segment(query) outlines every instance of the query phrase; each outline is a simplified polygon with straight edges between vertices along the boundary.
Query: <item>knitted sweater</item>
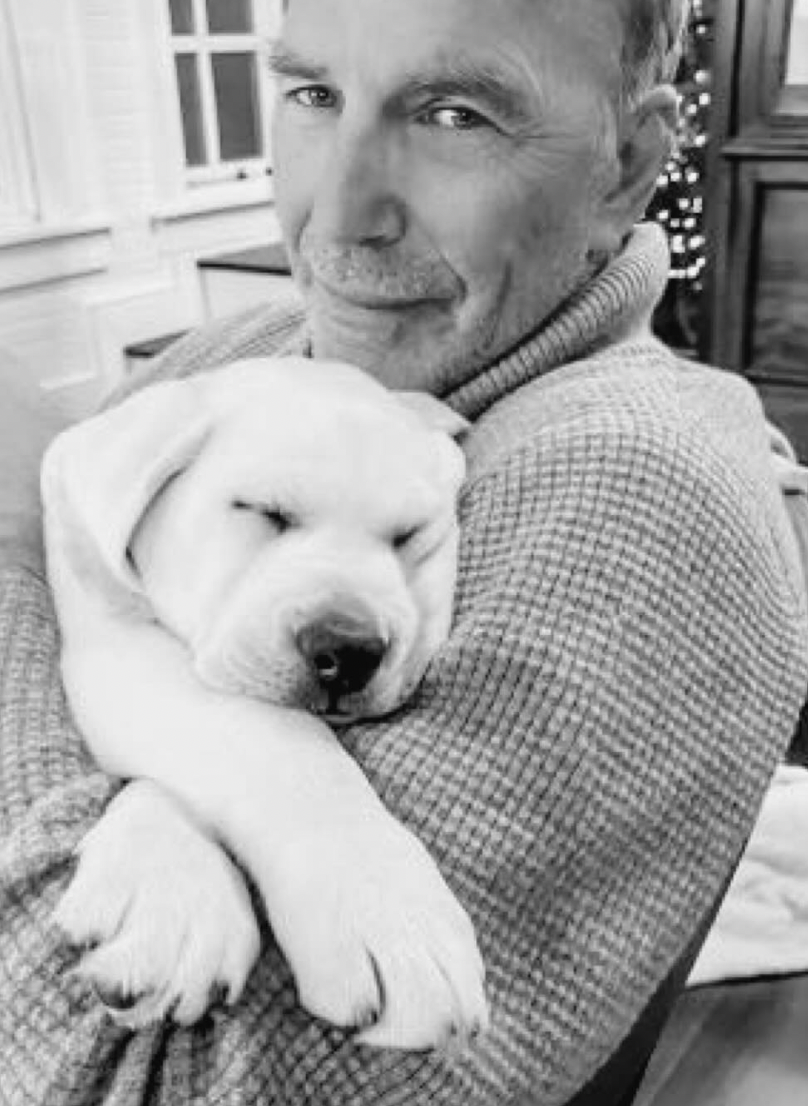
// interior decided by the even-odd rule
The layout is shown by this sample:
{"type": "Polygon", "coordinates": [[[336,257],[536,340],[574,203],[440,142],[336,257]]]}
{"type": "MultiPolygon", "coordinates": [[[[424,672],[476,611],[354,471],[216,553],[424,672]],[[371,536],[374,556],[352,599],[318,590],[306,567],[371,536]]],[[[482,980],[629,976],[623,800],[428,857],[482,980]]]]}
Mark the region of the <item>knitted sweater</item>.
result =
{"type": "MultiPolygon", "coordinates": [[[[7,557],[0,594],[0,1104],[48,1106],[500,1106],[523,1094],[538,1106],[563,1104],[612,1053],[678,957],[727,878],[753,822],[768,778],[792,731],[808,676],[808,633],[795,547],[770,469],[764,420],[752,388],[731,374],[682,363],[650,336],[644,324],[665,277],[666,255],[656,232],[644,227],[617,261],[530,341],[447,398],[475,422],[467,443],[469,471],[461,502],[462,542],[454,629],[410,708],[385,721],[353,727],[345,741],[389,807],[421,836],[473,918],[487,964],[492,1032],[460,1057],[364,1049],[298,1007],[290,975],[269,934],[243,1001],[188,1031],[164,1025],[134,1035],[111,1024],[68,972],[72,962],[48,920],[69,875],[71,851],[99,814],[114,785],[93,769],[69,720],[58,679],[56,630],[46,588],[30,568],[7,557]]],[[[150,376],[179,375],[248,354],[299,346],[293,315],[262,310],[181,343],[150,376]]]]}

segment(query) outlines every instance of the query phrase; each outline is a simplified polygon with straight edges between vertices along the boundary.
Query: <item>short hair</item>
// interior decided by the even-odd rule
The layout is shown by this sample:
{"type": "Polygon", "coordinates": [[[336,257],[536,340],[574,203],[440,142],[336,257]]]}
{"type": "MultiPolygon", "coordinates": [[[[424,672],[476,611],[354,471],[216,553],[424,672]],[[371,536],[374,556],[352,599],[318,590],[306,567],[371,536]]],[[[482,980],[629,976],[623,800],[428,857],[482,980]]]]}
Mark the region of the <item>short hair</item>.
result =
{"type": "Polygon", "coordinates": [[[622,77],[621,97],[623,109],[629,109],[636,105],[651,88],[674,79],[680,58],[689,9],[689,0],[621,0],[624,29],[624,39],[621,58],[622,77]]]}

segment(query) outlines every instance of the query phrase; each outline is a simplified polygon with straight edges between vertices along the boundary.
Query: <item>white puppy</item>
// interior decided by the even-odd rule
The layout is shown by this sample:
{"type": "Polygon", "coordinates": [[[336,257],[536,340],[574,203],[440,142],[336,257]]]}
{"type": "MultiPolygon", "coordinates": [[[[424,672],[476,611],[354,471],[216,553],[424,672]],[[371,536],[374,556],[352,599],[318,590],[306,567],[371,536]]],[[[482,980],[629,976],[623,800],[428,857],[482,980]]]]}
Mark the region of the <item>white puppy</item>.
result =
{"type": "Polygon", "coordinates": [[[364,1027],[359,1040],[371,1044],[423,1049],[479,1030],[487,1021],[482,964],[470,922],[420,842],[388,813],[326,723],[387,714],[412,694],[450,625],[457,553],[456,497],[464,475],[463,456],[451,437],[465,424],[431,397],[392,393],[349,366],[287,358],[246,362],[184,381],[159,384],[60,435],[45,457],[42,479],[48,564],[62,632],[65,687],[78,724],[101,767],[136,781],[121,792],[82,845],[77,873],[56,914],[72,942],[92,947],[79,968],[124,1023],[135,1026],[170,1013],[182,1024],[198,1019],[217,990],[236,1000],[258,953],[257,930],[244,880],[215,837],[243,864],[262,896],[275,935],[293,970],[301,1001],[313,1013],[341,1025],[364,1027]]]}

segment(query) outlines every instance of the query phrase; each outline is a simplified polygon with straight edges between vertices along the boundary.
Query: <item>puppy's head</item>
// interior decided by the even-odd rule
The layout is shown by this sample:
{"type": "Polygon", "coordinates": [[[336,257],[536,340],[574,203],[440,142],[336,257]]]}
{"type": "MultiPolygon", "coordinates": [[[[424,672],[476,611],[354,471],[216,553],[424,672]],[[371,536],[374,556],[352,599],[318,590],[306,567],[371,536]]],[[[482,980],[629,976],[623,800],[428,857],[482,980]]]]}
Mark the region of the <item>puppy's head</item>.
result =
{"type": "Polygon", "coordinates": [[[166,627],[189,646],[199,678],[212,686],[314,711],[336,721],[386,714],[409,696],[450,627],[457,550],[456,497],[464,475],[463,457],[452,436],[464,428],[464,421],[430,397],[391,393],[354,368],[337,364],[287,358],[243,363],[183,382],[158,385],[61,436],[47,457],[43,476],[50,549],[67,550],[93,588],[139,598],[166,627]]]}

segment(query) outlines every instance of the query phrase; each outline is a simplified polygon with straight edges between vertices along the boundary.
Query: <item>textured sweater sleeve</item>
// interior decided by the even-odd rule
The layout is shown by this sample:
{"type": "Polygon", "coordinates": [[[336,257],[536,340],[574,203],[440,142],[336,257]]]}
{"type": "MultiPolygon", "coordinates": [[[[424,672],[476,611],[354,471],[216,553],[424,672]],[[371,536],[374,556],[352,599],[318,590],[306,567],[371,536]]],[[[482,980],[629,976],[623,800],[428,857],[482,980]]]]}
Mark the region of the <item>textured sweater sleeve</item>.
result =
{"type": "Polygon", "coordinates": [[[0,565],[25,564],[37,571],[43,571],[44,559],[42,545],[39,487],[39,468],[42,454],[48,443],[62,426],[62,422],[24,366],[11,359],[0,350],[0,565]]]}
{"type": "Polygon", "coordinates": [[[432,1102],[504,1102],[518,1090],[546,1106],[565,1102],[614,1050],[681,953],[725,882],[751,829],[767,780],[792,731],[806,683],[805,611],[779,503],[766,471],[761,421],[719,417],[720,395],[697,411],[600,409],[555,420],[469,486],[464,505],[462,563],[455,632],[408,718],[362,731],[354,748],[383,796],[426,840],[475,920],[488,967],[495,1029],[471,1061],[451,1071],[433,1072],[432,1102]]]}
{"type": "Polygon", "coordinates": [[[7,1102],[42,1106],[256,1104],[287,1106],[499,1106],[526,1092],[541,1106],[561,1106],[613,1051],[679,955],[731,870],[755,816],[766,782],[793,726],[806,680],[805,614],[760,448],[750,449],[747,424],[725,430],[719,416],[598,404],[565,404],[559,418],[550,413],[516,445],[486,448],[463,496],[460,582],[454,630],[410,708],[384,723],[355,727],[344,739],[390,808],[422,837],[474,919],[488,971],[493,1031],[462,1059],[359,1049],[348,1037],[308,1018],[297,1006],[288,973],[269,940],[240,1006],[191,1030],[160,1028],[133,1036],[109,1026],[74,987],[46,916],[68,874],[70,846],[98,815],[110,787],[85,761],[66,719],[55,669],[55,638],[47,598],[18,573],[5,582],[0,626],[6,669],[17,674],[3,690],[1,805],[5,835],[0,867],[0,1083],[7,1102]]]}

